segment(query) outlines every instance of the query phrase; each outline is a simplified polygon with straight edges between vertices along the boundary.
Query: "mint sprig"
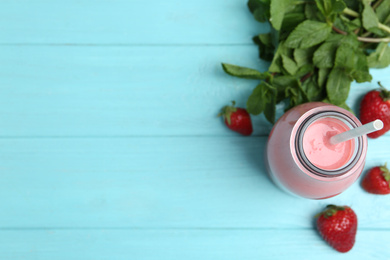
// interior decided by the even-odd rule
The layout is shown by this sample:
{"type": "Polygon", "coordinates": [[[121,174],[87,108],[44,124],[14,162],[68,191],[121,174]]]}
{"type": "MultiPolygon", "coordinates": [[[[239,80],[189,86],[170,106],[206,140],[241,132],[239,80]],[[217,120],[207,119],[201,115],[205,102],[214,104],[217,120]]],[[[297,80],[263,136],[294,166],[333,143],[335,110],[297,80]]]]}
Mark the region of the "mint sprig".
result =
{"type": "Polygon", "coordinates": [[[287,109],[306,102],[315,101],[322,101],[334,104],[349,109],[345,102],[349,93],[351,82],[355,81],[359,83],[372,81],[372,77],[369,72],[369,68],[384,68],[390,64],[390,48],[388,44],[390,40],[390,0],[317,0],[311,1],[275,0],[248,0],[248,7],[257,21],[270,24],[271,28],[269,33],[256,35],[253,40],[259,47],[260,58],[271,62],[268,71],[262,72],[255,69],[222,63],[224,71],[230,75],[242,78],[260,80],[247,100],[247,109],[249,113],[257,115],[263,112],[269,122],[274,123],[275,117],[275,107],[277,103],[284,101],[289,103],[287,109]]]}

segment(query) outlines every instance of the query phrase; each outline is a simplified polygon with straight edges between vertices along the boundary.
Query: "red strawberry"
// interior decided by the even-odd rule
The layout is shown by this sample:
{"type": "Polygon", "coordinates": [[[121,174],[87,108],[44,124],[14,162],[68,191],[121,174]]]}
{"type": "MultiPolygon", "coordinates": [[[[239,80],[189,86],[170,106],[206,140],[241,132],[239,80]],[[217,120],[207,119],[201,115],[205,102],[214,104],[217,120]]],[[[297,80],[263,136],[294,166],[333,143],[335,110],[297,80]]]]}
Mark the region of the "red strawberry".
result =
{"type": "Polygon", "coordinates": [[[317,215],[317,228],[320,234],[323,238],[331,246],[338,251],[343,253],[351,250],[355,242],[355,238],[357,230],[357,216],[351,208],[347,206],[342,206],[328,205],[325,210],[317,215]]]}
{"type": "Polygon", "coordinates": [[[226,106],[222,108],[222,112],[217,116],[223,116],[224,121],[228,128],[243,135],[248,136],[253,132],[252,124],[250,116],[246,109],[234,107],[236,102],[232,101],[232,106],[226,106]]]}
{"type": "Polygon", "coordinates": [[[362,181],[362,186],[367,192],[375,194],[390,194],[390,173],[388,169],[386,163],[384,166],[372,168],[364,177],[362,181]]]}
{"type": "Polygon", "coordinates": [[[390,130],[390,92],[387,90],[378,82],[382,90],[374,90],[367,93],[364,97],[361,103],[360,110],[360,117],[362,124],[368,123],[377,119],[383,120],[384,125],[383,129],[366,135],[371,138],[377,138],[385,133],[390,130]]]}

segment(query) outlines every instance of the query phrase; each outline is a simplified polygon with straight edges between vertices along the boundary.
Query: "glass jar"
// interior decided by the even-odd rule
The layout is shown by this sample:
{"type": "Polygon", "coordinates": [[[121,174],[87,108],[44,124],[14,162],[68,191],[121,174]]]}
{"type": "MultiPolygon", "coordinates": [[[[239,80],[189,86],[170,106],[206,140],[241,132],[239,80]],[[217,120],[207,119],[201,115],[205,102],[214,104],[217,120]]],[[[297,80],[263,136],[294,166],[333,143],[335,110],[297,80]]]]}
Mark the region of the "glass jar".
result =
{"type": "MultiPolygon", "coordinates": [[[[285,113],[275,124],[269,136],[266,148],[266,162],[269,174],[271,178],[279,187],[288,192],[301,197],[312,199],[325,199],[339,194],[345,190],[355,182],[362,172],[364,167],[367,149],[367,139],[366,135],[361,136],[348,141],[351,144],[346,148],[344,147],[343,153],[349,153],[341,157],[327,154],[317,159],[310,155],[312,148],[308,143],[310,131],[321,131],[322,127],[318,127],[314,130],[307,130],[320,122],[329,129],[333,129],[333,125],[326,125],[326,122],[332,122],[332,124],[338,124],[348,130],[362,125],[360,121],[350,112],[340,107],[325,103],[319,102],[311,102],[294,107],[285,113]]],[[[324,137],[329,131],[324,130],[324,137]]],[[[331,152],[336,147],[330,147],[331,152]]],[[[320,135],[323,133],[315,133],[320,135]]]]}

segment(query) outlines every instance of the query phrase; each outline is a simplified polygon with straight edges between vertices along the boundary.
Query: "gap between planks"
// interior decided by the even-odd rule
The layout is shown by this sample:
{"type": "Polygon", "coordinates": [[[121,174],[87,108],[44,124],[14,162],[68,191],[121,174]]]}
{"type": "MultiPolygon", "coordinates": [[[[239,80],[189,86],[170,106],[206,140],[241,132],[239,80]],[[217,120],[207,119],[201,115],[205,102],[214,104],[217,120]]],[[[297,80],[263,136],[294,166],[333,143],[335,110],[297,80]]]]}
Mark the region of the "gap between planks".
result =
{"type": "MultiPolygon", "coordinates": [[[[314,230],[316,227],[293,227],[289,228],[263,227],[0,227],[0,231],[23,231],[30,230],[28,231],[57,230],[137,230],[154,231],[152,230],[161,231],[176,231],[206,231],[210,230],[215,231],[274,231],[283,231],[314,230]]],[[[360,231],[390,232],[390,228],[358,228],[359,232],[360,231]]]]}
{"type": "Polygon", "coordinates": [[[0,43],[0,46],[16,46],[27,47],[31,46],[32,47],[36,46],[43,47],[198,47],[196,46],[203,47],[223,47],[252,46],[257,46],[253,43],[207,43],[183,44],[178,44],[174,43],[170,44],[155,44],[145,43],[127,44],[105,43],[107,44],[85,43],[19,43],[0,43]]]}

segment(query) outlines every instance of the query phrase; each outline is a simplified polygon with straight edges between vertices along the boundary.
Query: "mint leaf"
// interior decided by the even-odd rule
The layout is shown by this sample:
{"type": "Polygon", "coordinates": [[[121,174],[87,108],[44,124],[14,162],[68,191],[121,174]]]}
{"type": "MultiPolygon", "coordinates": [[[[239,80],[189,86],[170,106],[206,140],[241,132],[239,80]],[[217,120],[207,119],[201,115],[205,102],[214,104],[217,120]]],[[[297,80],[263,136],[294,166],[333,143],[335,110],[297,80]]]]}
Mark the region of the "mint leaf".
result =
{"type": "Polygon", "coordinates": [[[368,63],[369,68],[384,68],[390,65],[390,48],[387,43],[383,42],[378,45],[378,46],[375,51],[370,54],[367,59],[368,63]]]}
{"type": "Polygon", "coordinates": [[[339,0],[333,0],[331,1],[332,3],[332,13],[340,13],[347,7],[345,3],[343,2],[345,1],[339,0]]]}
{"type": "Polygon", "coordinates": [[[305,103],[310,101],[305,89],[303,88],[301,84],[298,84],[298,88],[302,97],[302,103],[305,103]]]}
{"type": "Polygon", "coordinates": [[[247,4],[249,9],[251,13],[253,13],[258,9],[264,9],[265,12],[267,8],[269,13],[270,4],[270,0],[249,0],[247,4]]]}
{"type": "Polygon", "coordinates": [[[269,71],[273,73],[280,73],[282,70],[281,58],[275,54],[275,55],[269,68],[269,71]]]}
{"type": "Polygon", "coordinates": [[[350,85],[351,81],[349,77],[344,71],[343,69],[335,68],[333,68],[329,75],[326,86],[326,89],[329,100],[334,104],[340,104],[346,101],[347,98],[349,93],[350,85]]]}
{"type": "Polygon", "coordinates": [[[355,51],[359,43],[354,35],[349,35],[345,36],[341,35],[331,35],[327,41],[320,46],[316,51],[313,57],[313,62],[317,68],[331,68],[335,65],[345,67],[348,65],[348,68],[352,69],[354,65],[350,63],[354,63],[355,51]],[[341,47],[340,51],[338,55],[339,57],[336,65],[335,60],[337,55],[338,49],[341,47]]]}
{"type": "Polygon", "coordinates": [[[319,101],[323,99],[326,95],[326,92],[323,90],[326,88],[323,88],[317,84],[317,81],[315,76],[311,77],[302,84],[302,88],[306,95],[309,101],[313,102],[314,101],[319,101]]]}
{"type": "Polygon", "coordinates": [[[266,33],[268,34],[259,34],[258,37],[261,43],[262,43],[268,47],[273,46],[272,42],[272,38],[271,33],[266,33]]]}
{"type": "Polygon", "coordinates": [[[320,13],[317,7],[311,2],[309,2],[305,4],[305,8],[304,12],[307,19],[310,20],[319,20],[320,14],[320,13]]]}
{"type": "Polygon", "coordinates": [[[267,72],[262,73],[256,70],[244,67],[223,63],[222,64],[223,70],[228,74],[236,77],[250,79],[262,79],[262,80],[266,79],[271,75],[267,72]]]}
{"type": "Polygon", "coordinates": [[[287,9],[291,1],[289,0],[271,0],[270,11],[270,21],[273,27],[274,28],[279,31],[281,28],[284,16],[287,9]]]}
{"type": "Polygon", "coordinates": [[[287,98],[289,99],[289,106],[287,109],[292,107],[309,101],[309,100],[305,92],[302,88],[301,85],[300,80],[293,76],[277,76],[279,77],[274,77],[272,83],[274,87],[275,85],[277,92],[277,103],[287,98]]]}
{"type": "Polygon", "coordinates": [[[288,13],[284,15],[284,18],[282,23],[281,30],[285,30],[289,31],[293,30],[296,26],[305,20],[305,15],[302,13],[288,13]]]}
{"type": "Polygon", "coordinates": [[[379,22],[386,24],[387,20],[390,19],[390,12],[389,14],[390,6],[390,0],[384,0],[376,9],[375,11],[378,18],[379,22]]]}
{"type": "Polygon", "coordinates": [[[302,80],[305,77],[309,77],[313,74],[314,66],[311,64],[306,64],[302,66],[301,65],[297,71],[294,76],[297,78],[302,80]],[[311,75],[306,75],[309,74],[311,75]]]}
{"type": "Polygon", "coordinates": [[[330,25],[321,22],[306,20],[297,26],[287,39],[285,43],[287,47],[292,48],[299,48],[303,49],[311,47],[325,41],[328,37],[332,29],[330,25]]]}
{"type": "Polygon", "coordinates": [[[315,0],[316,4],[318,8],[324,16],[325,17],[333,21],[334,17],[335,16],[331,17],[331,16],[341,12],[346,8],[346,4],[343,1],[339,0],[315,0]]]}
{"type": "Polygon", "coordinates": [[[312,48],[304,49],[295,49],[293,55],[298,67],[302,67],[304,65],[308,64],[312,64],[313,54],[315,50],[315,49],[313,46],[312,48]]]}
{"type": "Polygon", "coordinates": [[[256,87],[252,93],[249,97],[247,101],[246,107],[248,112],[254,115],[257,115],[263,112],[265,108],[267,102],[270,102],[269,97],[270,99],[270,95],[275,94],[275,88],[271,86],[271,85],[264,81],[263,81],[258,85],[256,87]]]}
{"type": "Polygon", "coordinates": [[[321,68],[332,68],[334,65],[334,61],[338,43],[330,42],[324,42],[314,53],[313,58],[313,62],[316,67],[321,68]]]}
{"type": "Polygon", "coordinates": [[[341,44],[338,48],[336,52],[335,61],[335,68],[343,68],[345,71],[350,72],[354,69],[355,65],[355,57],[356,57],[354,52],[348,44],[341,44]]]}
{"type": "Polygon", "coordinates": [[[297,72],[298,68],[297,64],[291,59],[287,56],[285,55],[281,55],[284,69],[291,75],[293,75],[297,72]]]}
{"type": "Polygon", "coordinates": [[[286,95],[286,88],[290,87],[297,88],[298,86],[298,81],[295,77],[285,75],[287,76],[278,76],[274,77],[272,81],[272,85],[276,87],[277,93],[277,103],[278,103],[289,96],[286,95]]]}
{"type": "Polygon", "coordinates": [[[372,76],[370,75],[369,70],[367,59],[367,56],[363,53],[364,52],[360,50],[355,53],[356,60],[355,63],[355,69],[352,74],[353,78],[359,83],[365,82],[369,82],[372,80],[372,76]]]}
{"type": "Polygon", "coordinates": [[[364,9],[363,10],[362,17],[363,27],[368,30],[372,29],[373,28],[377,28],[379,24],[378,18],[375,12],[371,6],[371,2],[373,1],[367,0],[363,0],[364,9]]]}
{"type": "Polygon", "coordinates": [[[350,33],[354,33],[355,30],[360,30],[361,26],[361,19],[359,18],[353,19],[355,20],[350,20],[344,16],[339,16],[341,17],[337,17],[334,22],[334,26],[342,30],[350,33]]]}
{"type": "Polygon", "coordinates": [[[269,7],[263,6],[265,7],[257,8],[253,13],[253,15],[256,20],[263,23],[269,20],[270,14],[269,7]]]}
{"type": "Polygon", "coordinates": [[[268,34],[260,34],[252,39],[254,40],[254,41],[259,47],[260,58],[267,61],[272,61],[272,60],[274,56],[275,49],[272,42],[272,37],[271,33],[266,33],[268,34]]]}
{"type": "Polygon", "coordinates": [[[358,40],[357,41],[357,36],[354,34],[343,35],[339,34],[331,34],[326,41],[327,42],[336,43],[339,45],[344,43],[349,45],[351,48],[356,49],[358,48],[360,44],[358,40]]]}
{"type": "Polygon", "coordinates": [[[270,72],[274,72],[278,73],[282,72],[283,68],[282,60],[281,59],[281,55],[285,55],[289,57],[292,56],[292,50],[286,47],[283,41],[281,42],[280,42],[276,51],[274,55],[274,57],[270,66],[269,69],[270,72]]]}
{"type": "Polygon", "coordinates": [[[268,86],[265,86],[265,82],[264,81],[257,85],[256,87],[251,94],[248,99],[246,104],[247,110],[250,114],[257,115],[263,112],[265,107],[265,102],[264,89],[268,86]]]}
{"type": "Polygon", "coordinates": [[[268,93],[265,97],[269,100],[268,101],[265,106],[264,113],[265,116],[268,121],[272,124],[276,123],[275,122],[276,108],[276,90],[275,88],[271,89],[273,88],[269,89],[268,93]]]}
{"type": "MultiPolygon", "coordinates": [[[[326,17],[327,15],[327,11],[324,5],[325,4],[323,0],[315,0],[315,2],[317,6],[318,10],[321,10],[319,11],[323,14],[322,15],[326,17]]],[[[329,2],[328,0],[327,2],[329,2]]]]}
{"type": "Polygon", "coordinates": [[[344,1],[348,8],[352,9],[350,10],[358,11],[360,7],[361,1],[351,0],[344,0],[344,1]]]}
{"type": "Polygon", "coordinates": [[[318,80],[317,82],[320,87],[323,87],[327,79],[330,72],[330,68],[320,68],[318,71],[318,80]]]}
{"type": "Polygon", "coordinates": [[[289,87],[286,88],[286,96],[290,97],[289,98],[289,106],[286,110],[290,109],[292,107],[308,102],[308,98],[306,94],[301,88],[299,84],[297,88],[289,87]]]}

